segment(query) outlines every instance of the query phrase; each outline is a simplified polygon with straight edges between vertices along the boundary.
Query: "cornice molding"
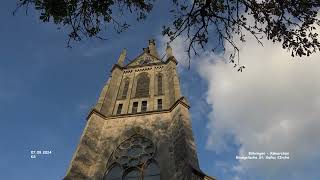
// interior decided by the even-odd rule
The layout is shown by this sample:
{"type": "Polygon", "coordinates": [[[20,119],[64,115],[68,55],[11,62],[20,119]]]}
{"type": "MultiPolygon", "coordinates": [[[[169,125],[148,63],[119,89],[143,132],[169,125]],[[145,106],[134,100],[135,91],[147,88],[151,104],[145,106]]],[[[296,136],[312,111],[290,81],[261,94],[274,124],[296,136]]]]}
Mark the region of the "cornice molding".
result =
{"type": "Polygon", "coordinates": [[[125,66],[125,67],[129,67],[129,65],[136,61],[138,58],[144,54],[146,54],[152,57],[157,59],[158,60],[162,62],[162,60],[158,57],[155,56],[150,53],[146,52],[143,52],[140,54],[125,66]]]}
{"type": "Polygon", "coordinates": [[[185,100],[185,98],[184,97],[180,97],[169,109],[159,110],[150,111],[142,112],[132,113],[124,114],[114,115],[106,116],[97,110],[98,109],[92,108],[91,110],[88,114],[86,120],[87,120],[92,116],[90,115],[95,114],[105,119],[110,119],[126,117],[138,116],[142,116],[146,115],[155,114],[167,113],[171,112],[180,104],[188,109],[190,108],[190,107],[185,100]]]}
{"type": "Polygon", "coordinates": [[[177,66],[178,62],[175,58],[176,57],[172,56],[168,58],[167,61],[161,61],[160,59],[160,62],[147,64],[142,65],[128,66],[130,63],[129,64],[125,66],[121,66],[117,64],[114,64],[111,70],[111,73],[115,68],[119,68],[121,70],[127,70],[132,69],[145,67],[152,66],[161,65],[165,65],[169,63],[171,61],[175,63],[177,66]]]}

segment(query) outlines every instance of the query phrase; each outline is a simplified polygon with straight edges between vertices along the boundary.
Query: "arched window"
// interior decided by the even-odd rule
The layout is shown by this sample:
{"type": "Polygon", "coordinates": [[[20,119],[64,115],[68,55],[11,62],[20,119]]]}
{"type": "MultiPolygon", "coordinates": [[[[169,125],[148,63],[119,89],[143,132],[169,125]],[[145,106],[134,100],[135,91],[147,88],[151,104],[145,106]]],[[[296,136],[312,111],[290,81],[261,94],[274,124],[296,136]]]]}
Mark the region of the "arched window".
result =
{"type": "Polygon", "coordinates": [[[114,151],[111,156],[109,160],[108,164],[111,164],[105,174],[103,180],[160,180],[160,172],[159,168],[154,159],[156,149],[152,141],[140,135],[134,135],[120,144],[114,151]]]}
{"type": "Polygon", "coordinates": [[[143,176],[143,180],[160,180],[160,172],[159,168],[155,162],[151,161],[148,165],[147,163],[145,169],[144,167],[143,176]]]}
{"type": "Polygon", "coordinates": [[[127,97],[128,90],[129,86],[129,81],[127,78],[124,82],[124,88],[123,89],[121,98],[124,99],[127,97]]]}
{"type": "Polygon", "coordinates": [[[103,180],[122,180],[122,174],[123,174],[121,166],[118,164],[113,164],[110,169],[111,170],[107,171],[106,175],[104,176],[103,180]]]}
{"type": "Polygon", "coordinates": [[[145,97],[149,96],[149,86],[150,80],[147,73],[142,73],[138,75],[137,80],[137,85],[136,90],[135,97],[145,97]]]}
{"type": "Polygon", "coordinates": [[[122,179],[127,180],[141,180],[141,171],[137,168],[132,168],[134,169],[129,169],[128,172],[127,171],[124,175],[124,178],[122,179]]]}
{"type": "Polygon", "coordinates": [[[163,77],[162,79],[162,74],[159,74],[157,77],[158,91],[158,95],[162,95],[163,94],[162,85],[162,81],[163,77]]]}

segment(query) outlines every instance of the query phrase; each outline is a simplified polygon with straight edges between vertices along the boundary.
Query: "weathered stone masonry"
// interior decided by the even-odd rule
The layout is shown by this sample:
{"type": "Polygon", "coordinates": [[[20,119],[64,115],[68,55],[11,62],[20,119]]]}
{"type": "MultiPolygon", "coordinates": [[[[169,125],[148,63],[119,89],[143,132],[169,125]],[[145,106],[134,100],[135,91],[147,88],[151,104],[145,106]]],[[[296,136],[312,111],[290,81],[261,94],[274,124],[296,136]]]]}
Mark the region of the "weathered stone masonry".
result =
{"type": "Polygon", "coordinates": [[[96,106],[90,112],[87,119],[87,123],[64,179],[67,180],[80,180],[84,179],[88,180],[107,180],[111,177],[115,179],[125,179],[130,176],[133,179],[142,179],[149,178],[165,180],[186,180],[215,179],[204,174],[199,168],[195,144],[192,132],[191,121],[189,114],[189,105],[184,97],[181,96],[179,79],[177,71],[177,62],[172,53],[172,48],[168,46],[166,52],[167,56],[165,62],[160,59],[156,50],[154,40],[150,40],[148,47],[144,49],[143,53],[128,64],[124,66],[124,60],[126,56],[126,50],[123,50],[118,60],[118,63],[114,65],[111,71],[111,76],[102,90],[96,106]]]}

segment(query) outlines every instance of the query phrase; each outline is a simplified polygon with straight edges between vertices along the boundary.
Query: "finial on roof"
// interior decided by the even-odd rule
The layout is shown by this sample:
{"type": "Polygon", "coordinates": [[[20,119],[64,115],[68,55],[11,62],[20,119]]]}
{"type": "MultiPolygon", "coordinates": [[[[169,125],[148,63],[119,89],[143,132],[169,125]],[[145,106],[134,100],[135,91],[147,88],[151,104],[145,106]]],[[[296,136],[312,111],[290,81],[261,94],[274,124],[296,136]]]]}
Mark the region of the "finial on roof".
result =
{"type": "Polygon", "coordinates": [[[121,66],[124,66],[124,61],[126,57],[126,48],[124,48],[121,53],[118,60],[117,64],[121,66]]]}
{"type": "Polygon", "coordinates": [[[149,44],[154,44],[155,46],[155,40],[154,39],[150,39],[149,42],[149,44]]]}
{"type": "Polygon", "coordinates": [[[167,59],[173,56],[172,49],[169,43],[167,43],[166,54],[167,59]]]}
{"type": "Polygon", "coordinates": [[[150,51],[150,54],[158,58],[159,58],[159,56],[157,52],[156,48],[155,44],[156,46],[155,41],[154,39],[151,39],[150,38],[148,47],[150,51]]]}

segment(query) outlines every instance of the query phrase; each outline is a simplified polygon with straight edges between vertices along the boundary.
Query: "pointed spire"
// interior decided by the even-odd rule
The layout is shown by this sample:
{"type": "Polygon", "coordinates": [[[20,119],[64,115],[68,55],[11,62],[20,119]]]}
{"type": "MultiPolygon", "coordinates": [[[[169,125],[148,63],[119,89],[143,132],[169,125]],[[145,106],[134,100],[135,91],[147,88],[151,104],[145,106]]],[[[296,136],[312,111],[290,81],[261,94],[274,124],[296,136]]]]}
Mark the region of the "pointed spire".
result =
{"type": "Polygon", "coordinates": [[[155,44],[155,40],[154,39],[150,39],[149,42],[148,48],[150,52],[150,54],[158,58],[159,58],[159,56],[157,52],[155,44]]]}
{"type": "Polygon", "coordinates": [[[167,59],[173,56],[172,49],[169,43],[167,43],[166,54],[167,59]]]}
{"type": "Polygon", "coordinates": [[[121,66],[124,66],[124,61],[126,57],[126,49],[124,48],[121,53],[118,60],[117,64],[121,66]]]}

